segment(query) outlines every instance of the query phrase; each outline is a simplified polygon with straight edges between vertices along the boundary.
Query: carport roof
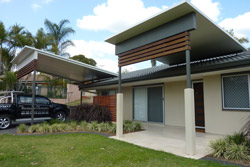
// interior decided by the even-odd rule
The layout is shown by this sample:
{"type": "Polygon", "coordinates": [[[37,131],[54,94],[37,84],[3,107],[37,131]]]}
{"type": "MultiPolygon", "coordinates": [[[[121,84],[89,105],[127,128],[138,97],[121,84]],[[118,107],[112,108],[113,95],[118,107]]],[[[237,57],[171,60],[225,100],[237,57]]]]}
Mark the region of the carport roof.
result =
{"type": "Polygon", "coordinates": [[[37,71],[52,75],[79,82],[98,80],[100,80],[115,77],[117,76],[117,74],[104,70],[101,69],[94,66],[90,65],[77,61],[66,58],[49,52],[40,50],[32,47],[26,46],[21,50],[21,51],[12,61],[13,65],[15,65],[17,69],[18,70],[19,70],[26,66],[35,59],[37,62],[36,69],[37,71]]]}

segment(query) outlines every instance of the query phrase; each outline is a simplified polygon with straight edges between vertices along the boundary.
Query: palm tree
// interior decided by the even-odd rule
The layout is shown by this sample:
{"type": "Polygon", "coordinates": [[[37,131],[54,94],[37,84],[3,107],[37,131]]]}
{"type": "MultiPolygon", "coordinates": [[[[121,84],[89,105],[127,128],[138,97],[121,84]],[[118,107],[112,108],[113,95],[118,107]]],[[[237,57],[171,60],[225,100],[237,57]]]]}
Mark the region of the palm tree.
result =
{"type": "Polygon", "coordinates": [[[47,50],[47,49],[50,44],[49,36],[44,32],[43,28],[40,28],[37,32],[35,38],[34,36],[34,41],[33,46],[38,49],[43,49],[47,50]]]}
{"type": "Polygon", "coordinates": [[[2,60],[3,61],[2,56],[3,52],[2,54],[3,50],[3,44],[6,42],[7,38],[7,32],[6,32],[4,24],[1,22],[0,23],[0,75],[3,74],[3,64],[2,60]]]}
{"type": "Polygon", "coordinates": [[[7,72],[4,78],[2,78],[4,87],[4,90],[10,90],[8,91],[14,90],[16,89],[16,85],[17,81],[16,73],[12,72],[8,71],[10,72],[7,72]]]}
{"type": "Polygon", "coordinates": [[[72,41],[67,39],[67,37],[75,32],[71,27],[66,27],[67,24],[70,23],[69,20],[61,20],[59,23],[59,24],[54,23],[46,19],[44,23],[47,30],[49,36],[52,41],[52,44],[51,51],[58,55],[65,56],[69,56],[69,54],[65,52],[65,50],[68,46],[72,46],[74,45],[72,41]]]}

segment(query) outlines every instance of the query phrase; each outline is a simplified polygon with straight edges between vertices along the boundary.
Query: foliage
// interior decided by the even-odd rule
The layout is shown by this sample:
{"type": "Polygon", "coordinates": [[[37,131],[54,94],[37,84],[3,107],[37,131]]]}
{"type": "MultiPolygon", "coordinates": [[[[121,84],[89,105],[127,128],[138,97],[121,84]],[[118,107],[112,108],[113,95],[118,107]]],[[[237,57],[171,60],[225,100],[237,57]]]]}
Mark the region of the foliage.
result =
{"type": "Polygon", "coordinates": [[[69,126],[73,129],[71,130],[76,130],[77,126],[77,122],[75,121],[70,121],[69,126]]]}
{"type": "Polygon", "coordinates": [[[88,129],[91,131],[97,131],[98,129],[98,122],[96,121],[92,121],[92,122],[88,124],[88,129]]]}
{"type": "Polygon", "coordinates": [[[47,50],[47,49],[50,44],[50,37],[44,32],[43,28],[42,28],[38,29],[38,30],[35,36],[34,37],[34,42],[33,46],[38,49],[43,49],[47,50]]]}
{"type": "Polygon", "coordinates": [[[16,88],[16,86],[17,80],[16,73],[12,72],[9,71],[4,77],[3,79],[2,77],[3,82],[4,90],[10,90],[8,91],[13,90],[17,89],[16,88]]]}
{"type": "Polygon", "coordinates": [[[225,30],[238,41],[241,43],[248,43],[249,42],[248,38],[242,37],[240,38],[236,36],[233,29],[229,30],[225,30]]]}
{"type": "Polygon", "coordinates": [[[47,133],[51,132],[51,126],[50,125],[46,123],[42,123],[39,127],[37,131],[40,133],[47,133]]]}
{"type": "Polygon", "coordinates": [[[133,132],[134,130],[134,125],[132,121],[126,120],[125,122],[124,120],[123,127],[124,131],[127,132],[133,132]]]}
{"type": "Polygon", "coordinates": [[[142,124],[139,122],[135,122],[134,127],[135,131],[139,131],[143,129],[142,124]]]}
{"type": "Polygon", "coordinates": [[[107,108],[102,106],[85,103],[84,103],[77,106],[71,107],[70,119],[71,119],[78,122],[83,121],[91,122],[93,121],[97,121],[98,123],[103,122],[107,122],[112,121],[112,117],[111,113],[107,108]]]}
{"type": "Polygon", "coordinates": [[[110,133],[111,133],[115,134],[116,132],[116,124],[114,124],[111,122],[110,124],[109,122],[108,131],[110,133]]]}
{"type": "Polygon", "coordinates": [[[28,130],[28,126],[27,128],[26,124],[20,124],[17,128],[17,132],[20,133],[26,133],[28,130]]]}
{"type": "Polygon", "coordinates": [[[65,50],[68,46],[72,46],[74,45],[72,41],[67,39],[67,37],[75,32],[71,27],[66,27],[66,25],[70,23],[69,20],[63,19],[65,20],[61,20],[58,24],[52,22],[47,19],[46,18],[44,23],[46,28],[48,32],[48,36],[49,36],[52,43],[51,50],[49,50],[58,55],[64,56],[68,56],[69,58],[69,54],[65,52],[65,50]]]}
{"type": "Polygon", "coordinates": [[[76,55],[72,57],[70,57],[70,59],[78,61],[84,63],[91,65],[96,66],[96,61],[94,59],[88,58],[83,55],[79,54],[80,55],[76,55]]]}
{"type": "Polygon", "coordinates": [[[39,126],[39,124],[33,124],[35,125],[31,125],[28,129],[28,132],[31,133],[33,133],[38,132],[39,126]]]}
{"type": "Polygon", "coordinates": [[[235,160],[250,160],[250,148],[247,139],[244,135],[243,133],[234,133],[236,134],[229,136],[224,137],[226,138],[221,138],[211,142],[210,145],[209,145],[212,150],[212,155],[217,158],[222,157],[226,159],[235,160]]]}
{"type": "Polygon", "coordinates": [[[88,123],[85,121],[81,121],[80,124],[80,129],[83,130],[87,130],[88,123]]]}
{"type": "Polygon", "coordinates": [[[109,127],[109,123],[101,122],[98,127],[98,131],[101,132],[107,132],[109,127]]]}

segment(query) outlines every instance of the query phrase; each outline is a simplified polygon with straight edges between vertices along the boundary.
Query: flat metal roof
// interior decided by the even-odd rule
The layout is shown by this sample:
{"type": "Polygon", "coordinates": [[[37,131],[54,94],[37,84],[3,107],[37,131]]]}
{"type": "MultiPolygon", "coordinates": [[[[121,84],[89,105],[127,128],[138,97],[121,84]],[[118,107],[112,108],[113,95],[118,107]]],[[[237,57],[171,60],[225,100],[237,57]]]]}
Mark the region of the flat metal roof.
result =
{"type": "Polygon", "coordinates": [[[45,51],[40,50],[32,47],[26,46],[21,50],[21,51],[12,61],[13,65],[15,65],[17,69],[18,70],[19,70],[32,61],[32,60],[37,59],[37,71],[48,74],[79,82],[89,81],[99,79],[104,79],[108,78],[117,77],[117,74],[104,70],[100,69],[100,68],[67,58],[45,51]]]}
{"type": "MultiPolygon", "coordinates": [[[[130,28],[107,39],[106,42],[110,43],[115,45],[127,40],[135,37],[138,35],[160,26],[164,24],[168,23],[190,13],[194,12],[196,15],[196,30],[191,31],[191,60],[197,60],[207,58],[216,57],[222,55],[246,51],[247,49],[243,46],[234,38],[224,30],[217,25],[209,18],[202,12],[189,2],[185,1],[161,12],[158,14],[135,25],[130,28]]],[[[181,63],[185,62],[185,57],[182,52],[178,54],[163,57],[156,60],[169,64],[181,63]]]]}

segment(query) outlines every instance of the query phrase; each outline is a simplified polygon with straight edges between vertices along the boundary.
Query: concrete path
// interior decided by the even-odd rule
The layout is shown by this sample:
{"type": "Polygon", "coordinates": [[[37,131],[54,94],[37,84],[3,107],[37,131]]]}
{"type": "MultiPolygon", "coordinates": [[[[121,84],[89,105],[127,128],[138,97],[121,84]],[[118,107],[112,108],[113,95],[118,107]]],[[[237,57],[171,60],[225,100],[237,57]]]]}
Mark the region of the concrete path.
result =
{"type": "MultiPolygon", "coordinates": [[[[203,133],[196,133],[196,148],[197,152],[195,155],[189,156],[191,155],[186,155],[185,150],[185,131],[184,127],[167,126],[152,124],[144,124],[144,127],[146,130],[138,132],[131,133],[123,135],[123,137],[117,140],[127,141],[126,142],[145,147],[170,153],[180,156],[185,157],[196,159],[199,159],[205,156],[205,155],[209,154],[209,150],[208,146],[210,141],[218,138],[222,136],[218,135],[203,133]]],[[[115,137],[110,137],[113,138],[118,139],[115,137]]]]}

